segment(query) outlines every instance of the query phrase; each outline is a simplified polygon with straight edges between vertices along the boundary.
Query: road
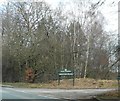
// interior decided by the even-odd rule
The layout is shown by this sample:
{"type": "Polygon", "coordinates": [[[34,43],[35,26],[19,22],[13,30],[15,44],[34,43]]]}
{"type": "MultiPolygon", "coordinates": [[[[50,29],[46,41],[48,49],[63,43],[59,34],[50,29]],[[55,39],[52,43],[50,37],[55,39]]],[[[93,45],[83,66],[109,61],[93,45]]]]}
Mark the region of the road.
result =
{"type": "Polygon", "coordinates": [[[32,91],[32,89],[28,89],[24,90],[25,89],[10,88],[3,87],[1,90],[2,94],[2,99],[55,99],[55,98],[44,96],[42,95],[41,97],[39,93],[34,91],[35,92],[29,92],[29,90],[32,91]]]}
{"type": "Polygon", "coordinates": [[[88,98],[104,93],[110,91],[114,89],[74,89],[70,90],[58,89],[34,89],[30,88],[32,89],[28,88],[12,88],[2,87],[2,90],[1,88],[0,92],[2,92],[2,99],[75,99],[88,98]]]}

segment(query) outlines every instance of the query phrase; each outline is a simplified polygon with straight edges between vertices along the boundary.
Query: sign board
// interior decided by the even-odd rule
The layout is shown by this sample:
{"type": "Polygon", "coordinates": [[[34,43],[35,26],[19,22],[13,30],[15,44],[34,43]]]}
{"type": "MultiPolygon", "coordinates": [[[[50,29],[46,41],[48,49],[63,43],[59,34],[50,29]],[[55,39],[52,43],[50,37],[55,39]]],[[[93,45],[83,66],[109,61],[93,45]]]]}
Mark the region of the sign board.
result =
{"type": "Polygon", "coordinates": [[[65,76],[69,75],[67,76],[71,75],[70,76],[75,75],[72,73],[59,73],[59,75],[63,76],[61,75],[65,76]]]}
{"type": "Polygon", "coordinates": [[[118,75],[117,80],[120,80],[120,76],[119,77],[118,75]]]}
{"type": "Polygon", "coordinates": [[[70,70],[65,69],[58,72],[58,86],[60,84],[60,80],[61,76],[72,76],[73,80],[73,87],[74,85],[74,72],[73,72],[70,70]]]}
{"type": "Polygon", "coordinates": [[[70,76],[69,75],[71,76],[75,74],[71,71],[66,69],[65,70],[61,70],[59,73],[60,76],[68,76],[66,75],[70,76]]]}

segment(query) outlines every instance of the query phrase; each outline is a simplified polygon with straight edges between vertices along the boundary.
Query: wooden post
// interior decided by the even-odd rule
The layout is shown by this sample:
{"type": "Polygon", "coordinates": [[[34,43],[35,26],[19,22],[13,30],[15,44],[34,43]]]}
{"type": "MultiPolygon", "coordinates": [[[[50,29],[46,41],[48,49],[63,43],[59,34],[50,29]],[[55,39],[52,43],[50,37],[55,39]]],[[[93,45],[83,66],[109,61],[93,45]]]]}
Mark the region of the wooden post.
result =
{"type": "Polygon", "coordinates": [[[74,74],[73,72],[73,87],[75,83],[74,84],[75,81],[74,74]]]}
{"type": "Polygon", "coordinates": [[[60,76],[58,76],[58,85],[60,85],[60,76]]]}

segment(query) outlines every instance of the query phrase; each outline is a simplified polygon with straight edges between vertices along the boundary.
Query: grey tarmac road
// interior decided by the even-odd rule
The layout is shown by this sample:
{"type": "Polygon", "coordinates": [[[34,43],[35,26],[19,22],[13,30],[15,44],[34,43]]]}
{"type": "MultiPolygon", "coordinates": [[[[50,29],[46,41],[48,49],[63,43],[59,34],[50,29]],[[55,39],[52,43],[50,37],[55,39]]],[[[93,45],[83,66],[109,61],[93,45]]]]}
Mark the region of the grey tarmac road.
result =
{"type": "Polygon", "coordinates": [[[12,88],[2,87],[2,90],[1,88],[0,92],[2,92],[2,99],[87,99],[94,96],[107,92],[112,90],[116,90],[114,89],[72,89],[68,90],[62,89],[41,89],[25,88],[12,88]]]}

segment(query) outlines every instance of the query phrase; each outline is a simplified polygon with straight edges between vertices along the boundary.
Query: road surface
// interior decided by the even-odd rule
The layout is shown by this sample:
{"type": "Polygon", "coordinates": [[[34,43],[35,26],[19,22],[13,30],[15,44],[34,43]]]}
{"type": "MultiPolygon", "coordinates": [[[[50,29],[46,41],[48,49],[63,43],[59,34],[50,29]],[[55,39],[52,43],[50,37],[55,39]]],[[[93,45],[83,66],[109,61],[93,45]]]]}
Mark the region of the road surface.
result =
{"type": "Polygon", "coordinates": [[[28,88],[12,88],[2,87],[2,90],[1,88],[0,92],[2,92],[2,99],[79,99],[88,98],[104,93],[112,90],[114,89],[74,89],[70,90],[58,89],[38,89],[34,88],[36,89],[28,88]]]}
{"type": "Polygon", "coordinates": [[[34,91],[35,92],[29,92],[29,90],[32,91],[32,89],[30,89],[28,90],[27,88],[27,91],[23,89],[11,88],[9,88],[3,87],[0,92],[2,92],[2,99],[55,99],[55,98],[44,96],[42,94],[42,96],[38,93],[34,91]]]}

